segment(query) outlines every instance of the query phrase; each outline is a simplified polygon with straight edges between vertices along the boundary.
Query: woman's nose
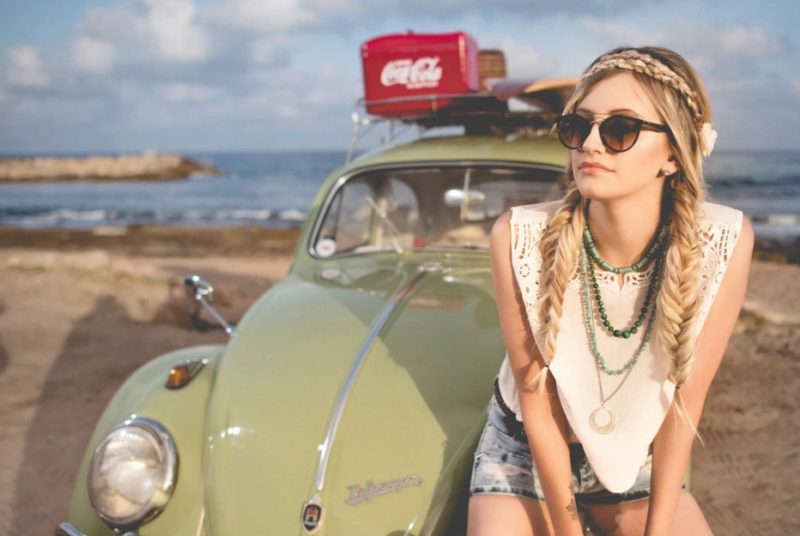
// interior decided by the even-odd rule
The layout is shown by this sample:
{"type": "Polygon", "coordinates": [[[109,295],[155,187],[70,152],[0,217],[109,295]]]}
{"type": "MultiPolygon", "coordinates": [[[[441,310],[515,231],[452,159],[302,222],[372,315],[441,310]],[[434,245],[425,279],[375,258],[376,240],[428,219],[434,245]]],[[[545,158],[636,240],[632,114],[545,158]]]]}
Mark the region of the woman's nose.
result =
{"type": "Polygon", "coordinates": [[[600,151],[604,150],[604,146],[601,139],[599,129],[599,125],[593,122],[590,127],[590,131],[587,137],[582,145],[581,150],[586,151],[600,151]]]}

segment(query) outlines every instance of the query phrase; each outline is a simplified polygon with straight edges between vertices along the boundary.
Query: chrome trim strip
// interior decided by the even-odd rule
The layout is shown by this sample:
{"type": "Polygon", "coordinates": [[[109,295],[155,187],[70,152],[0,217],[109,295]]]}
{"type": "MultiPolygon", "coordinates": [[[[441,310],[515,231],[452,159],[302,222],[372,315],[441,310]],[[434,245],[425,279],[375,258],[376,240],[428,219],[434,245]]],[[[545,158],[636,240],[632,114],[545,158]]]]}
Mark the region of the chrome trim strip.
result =
{"type": "Polygon", "coordinates": [[[319,446],[320,454],[315,481],[317,493],[322,491],[328,463],[333,443],[336,437],[340,421],[353,385],[368,352],[395,309],[405,300],[416,285],[428,272],[437,271],[444,271],[442,266],[439,262],[421,263],[416,274],[396,292],[392,296],[380,315],[375,321],[360,348],[356,359],[353,364],[335,405],[325,439],[319,446]]]}
{"type": "MultiPolygon", "coordinates": [[[[381,164],[353,169],[339,177],[333,184],[325,198],[318,212],[309,236],[306,249],[308,254],[316,260],[330,260],[327,258],[319,257],[314,250],[314,245],[324,219],[339,189],[355,176],[370,172],[394,169],[408,169],[432,167],[481,167],[504,166],[520,168],[529,168],[557,172],[563,172],[565,168],[548,164],[538,164],[531,162],[496,160],[475,161],[471,160],[453,160],[437,161],[433,160],[420,162],[401,162],[381,164]]],[[[453,249],[452,252],[456,253],[469,252],[469,250],[453,249]]],[[[391,252],[388,249],[382,252],[391,252]]],[[[373,252],[361,254],[373,254],[373,252]]],[[[337,259],[345,256],[332,258],[337,259]]]]}
{"type": "Polygon", "coordinates": [[[86,536],[86,535],[68,522],[63,522],[57,527],[54,532],[54,536],[86,536]]]}
{"type": "MultiPolygon", "coordinates": [[[[204,534],[205,514],[206,514],[205,505],[201,510],[199,518],[196,532],[196,536],[201,536],[204,534]]],[[[203,499],[204,504],[206,499],[203,499]]]]}

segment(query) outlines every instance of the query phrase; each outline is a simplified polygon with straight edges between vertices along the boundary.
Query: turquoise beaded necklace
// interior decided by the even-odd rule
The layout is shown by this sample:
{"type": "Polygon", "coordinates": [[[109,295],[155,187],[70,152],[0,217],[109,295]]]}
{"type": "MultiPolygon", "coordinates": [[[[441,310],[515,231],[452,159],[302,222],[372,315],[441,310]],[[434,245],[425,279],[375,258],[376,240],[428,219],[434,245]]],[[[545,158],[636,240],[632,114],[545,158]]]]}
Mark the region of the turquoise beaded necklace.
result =
{"type": "Polygon", "coordinates": [[[640,270],[650,262],[660,250],[666,236],[667,225],[663,224],[660,228],[656,238],[642,259],[633,265],[621,267],[617,267],[610,264],[601,257],[594,243],[587,220],[584,230],[584,240],[586,241],[589,253],[592,257],[604,270],[618,274],[622,274],[640,270]]]}
{"type": "MultiPolygon", "coordinates": [[[[663,261],[663,255],[658,257],[648,294],[651,298],[646,300],[653,303],[648,305],[650,313],[642,340],[630,360],[619,369],[611,369],[606,366],[604,358],[598,348],[594,325],[592,321],[592,307],[589,289],[589,271],[586,250],[582,243],[580,259],[582,284],[582,301],[584,316],[584,321],[589,335],[591,351],[598,365],[603,372],[609,375],[619,375],[633,368],[641,355],[651,335],[655,310],[655,301],[651,299],[660,284],[663,261]]],[[[603,314],[605,311],[602,302],[598,301],[599,307],[603,307],[603,314]]],[[[598,288],[594,287],[596,292],[595,297],[599,294],[598,288]]],[[[645,307],[641,308],[646,311],[645,307]]]]}

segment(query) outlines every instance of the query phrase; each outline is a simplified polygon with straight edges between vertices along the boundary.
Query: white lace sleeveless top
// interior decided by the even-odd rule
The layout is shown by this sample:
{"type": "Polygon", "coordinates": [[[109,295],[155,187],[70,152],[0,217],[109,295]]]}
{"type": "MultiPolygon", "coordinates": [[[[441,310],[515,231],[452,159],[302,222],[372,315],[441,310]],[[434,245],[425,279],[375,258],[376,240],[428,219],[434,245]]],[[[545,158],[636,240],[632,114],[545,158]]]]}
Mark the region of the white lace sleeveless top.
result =
{"type": "MultiPolygon", "coordinates": [[[[675,385],[667,378],[671,365],[659,346],[657,333],[659,328],[660,313],[657,308],[650,340],[624,384],[605,404],[617,415],[616,427],[606,435],[596,432],[589,425],[590,415],[601,403],[595,362],[583,321],[579,266],[575,271],[566,289],[555,356],[552,360],[543,351],[545,339],[533,307],[539,295],[540,265],[538,239],[559,205],[559,201],[513,207],[510,219],[513,269],[526,308],[528,320],[535,342],[550,366],[564,412],[574,435],[582,444],[588,460],[601,483],[610,491],[619,493],[628,490],[634,483],[641,466],[645,463],[650,445],[660,427],[673,399],[675,385]]],[[[703,254],[700,288],[701,301],[695,331],[698,336],[716,295],[741,228],[742,211],[718,204],[704,203],[701,209],[700,236],[703,254]]],[[[651,263],[644,271],[626,273],[621,289],[616,274],[597,269],[597,277],[608,317],[614,326],[627,326],[642,307],[655,263],[651,263]]],[[[644,328],[629,339],[609,337],[598,323],[595,328],[598,347],[609,368],[618,369],[630,359],[641,340],[644,328]]],[[[506,355],[499,372],[499,388],[504,401],[515,413],[518,421],[522,421],[516,384],[506,355]]],[[[605,397],[613,392],[625,376],[600,373],[605,397]]]]}

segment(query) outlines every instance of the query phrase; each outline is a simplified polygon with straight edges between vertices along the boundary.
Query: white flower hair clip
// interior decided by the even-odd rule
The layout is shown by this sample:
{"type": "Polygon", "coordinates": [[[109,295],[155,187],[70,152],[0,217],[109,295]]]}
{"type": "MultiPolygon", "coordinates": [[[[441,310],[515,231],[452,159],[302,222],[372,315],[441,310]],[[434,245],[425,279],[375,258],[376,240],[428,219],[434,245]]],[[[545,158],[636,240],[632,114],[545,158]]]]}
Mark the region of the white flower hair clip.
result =
{"type": "Polygon", "coordinates": [[[717,137],[717,132],[712,127],[711,123],[708,122],[704,122],[701,128],[700,134],[701,148],[701,152],[704,157],[708,157],[711,153],[714,147],[717,137]]]}

